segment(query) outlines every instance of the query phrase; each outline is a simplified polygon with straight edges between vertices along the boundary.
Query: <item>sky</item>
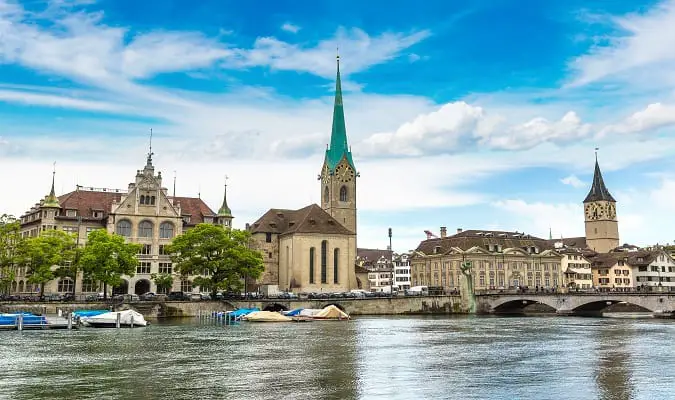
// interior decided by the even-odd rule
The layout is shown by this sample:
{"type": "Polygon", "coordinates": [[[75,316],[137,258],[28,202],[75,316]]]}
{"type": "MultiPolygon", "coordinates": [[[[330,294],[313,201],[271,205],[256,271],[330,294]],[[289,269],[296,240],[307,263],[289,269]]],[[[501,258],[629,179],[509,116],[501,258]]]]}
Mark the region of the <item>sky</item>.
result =
{"type": "Polygon", "coordinates": [[[144,164],[152,128],[155,167],[163,173],[165,186],[171,187],[175,175],[178,196],[200,196],[216,211],[220,205],[226,175],[229,201],[237,229],[256,220],[269,208],[298,208],[320,201],[318,176],[330,134],[336,69],[335,56],[339,47],[348,138],[358,172],[358,247],[386,248],[388,226],[393,228],[393,250],[414,250],[428,230],[439,235],[439,227],[519,231],[542,237],[584,236],[582,201],[590,188],[596,148],[604,179],[617,204],[621,242],[643,245],[674,242],[675,170],[675,1],[519,0],[339,1],[246,2],[225,0],[184,1],[180,0],[0,0],[0,212],[21,215],[49,191],[53,165],[56,161],[56,191],[62,195],[79,185],[125,189],[144,164]]]}

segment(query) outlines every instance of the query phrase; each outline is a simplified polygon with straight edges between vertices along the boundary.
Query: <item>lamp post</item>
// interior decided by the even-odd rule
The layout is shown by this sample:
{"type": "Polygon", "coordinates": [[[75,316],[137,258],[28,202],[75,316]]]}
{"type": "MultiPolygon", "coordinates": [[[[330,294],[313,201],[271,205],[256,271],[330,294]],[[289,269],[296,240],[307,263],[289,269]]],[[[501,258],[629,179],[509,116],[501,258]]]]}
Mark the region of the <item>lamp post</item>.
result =
{"type": "Polygon", "coordinates": [[[390,255],[390,268],[391,272],[390,279],[390,296],[393,296],[393,287],[394,271],[393,258],[392,237],[392,227],[388,228],[389,245],[390,255]]]}

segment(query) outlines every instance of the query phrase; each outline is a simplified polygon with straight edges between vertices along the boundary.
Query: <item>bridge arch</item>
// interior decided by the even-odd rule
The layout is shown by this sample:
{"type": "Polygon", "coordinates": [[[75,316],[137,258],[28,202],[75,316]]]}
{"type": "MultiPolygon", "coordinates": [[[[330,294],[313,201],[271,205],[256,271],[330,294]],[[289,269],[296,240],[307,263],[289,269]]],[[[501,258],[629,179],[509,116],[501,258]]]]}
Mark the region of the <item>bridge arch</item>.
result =
{"type": "Polygon", "coordinates": [[[637,304],[641,301],[629,302],[618,299],[604,299],[602,300],[595,300],[584,303],[576,307],[571,311],[578,312],[600,312],[613,305],[622,304],[630,305],[642,309],[639,311],[650,312],[656,311],[650,308],[645,306],[645,304],[637,304]]]}
{"type": "Polygon", "coordinates": [[[282,304],[276,303],[271,303],[266,305],[263,309],[263,311],[271,311],[275,312],[284,311],[288,311],[288,307],[282,304]]]}
{"type": "Polygon", "coordinates": [[[499,303],[492,306],[492,313],[498,313],[521,312],[524,310],[525,306],[526,307],[537,304],[545,306],[552,312],[556,312],[558,310],[558,306],[545,299],[533,298],[520,298],[518,299],[510,299],[499,303]]]}

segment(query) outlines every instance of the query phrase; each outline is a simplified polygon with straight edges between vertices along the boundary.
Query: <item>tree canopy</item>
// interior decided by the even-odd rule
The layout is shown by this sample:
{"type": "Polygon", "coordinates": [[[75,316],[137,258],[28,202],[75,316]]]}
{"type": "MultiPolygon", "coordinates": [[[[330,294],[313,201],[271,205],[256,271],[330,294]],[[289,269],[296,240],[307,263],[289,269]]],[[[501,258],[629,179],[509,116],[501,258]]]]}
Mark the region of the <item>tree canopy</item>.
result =
{"type": "Polygon", "coordinates": [[[22,242],[19,251],[18,263],[27,266],[29,275],[28,282],[40,285],[40,296],[44,298],[44,288],[46,283],[52,280],[56,277],[55,271],[53,267],[61,266],[72,263],[74,259],[75,249],[74,236],[63,231],[55,230],[41,231],[40,236],[29,238],[22,242]]]}
{"type": "Polygon", "coordinates": [[[152,273],[151,277],[155,283],[158,289],[158,292],[162,290],[167,291],[172,287],[174,280],[173,276],[171,274],[163,273],[152,273]]]}
{"type": "Polygon", "coordinates": [[[22,244],[23,240],[20,234],[20,222],[11,215],[3,214],[0,218],[0,292],[7,292],[14,280],[17,261],[19,250],[22,244]]]}
{"type": "Polygon", "coordinates": [[[200,224],[175,238],[168,249],[173,261],[181,275],[202,275],[193,282],[214,292],[218,290],[241,290],[245,278],[258,279],[264,270],[263,258],[260,252],[250,248],[251,236],[249,232],[207,224],[200,224]]]}
{"type": "Polygon", "coordinates": [[[85,277],[104,284],[104,297],[107,297],[107,289],[108,285],[113,287],[122,284],[121,275],[134,276],[138,263],[137,254],[140,252],[142,245],[134,243],[126,243],[124,237],[116,234],[110,234],[104,229],[98,229],[91,232],[88,236],[87,242],[85,246],[82,250],[79,259],[79,263],[85,277]]]}

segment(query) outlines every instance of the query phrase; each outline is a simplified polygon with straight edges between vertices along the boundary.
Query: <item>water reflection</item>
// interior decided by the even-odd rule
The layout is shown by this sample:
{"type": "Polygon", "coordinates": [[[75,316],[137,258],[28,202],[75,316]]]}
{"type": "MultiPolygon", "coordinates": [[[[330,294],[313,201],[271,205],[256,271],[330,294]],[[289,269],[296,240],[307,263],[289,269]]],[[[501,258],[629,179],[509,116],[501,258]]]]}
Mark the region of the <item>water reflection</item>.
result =
{"type": "Polygon", "coordinates": [[[635,389],[632,374],[633,367],[631,363],[630,344],[635,336],[635,331],[630,324],[609,322],[598,328],[595,335],[598,346],[597,363],[597,371],[595,377],[599,398],[603,400],[623,400],[635,398],[635,389]]]}

